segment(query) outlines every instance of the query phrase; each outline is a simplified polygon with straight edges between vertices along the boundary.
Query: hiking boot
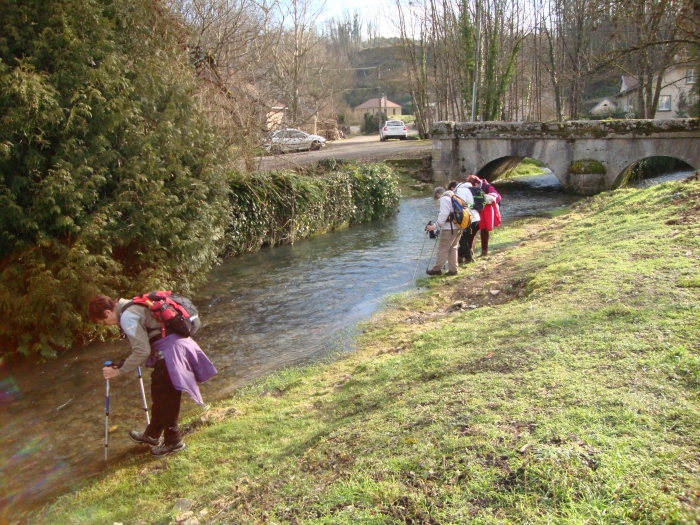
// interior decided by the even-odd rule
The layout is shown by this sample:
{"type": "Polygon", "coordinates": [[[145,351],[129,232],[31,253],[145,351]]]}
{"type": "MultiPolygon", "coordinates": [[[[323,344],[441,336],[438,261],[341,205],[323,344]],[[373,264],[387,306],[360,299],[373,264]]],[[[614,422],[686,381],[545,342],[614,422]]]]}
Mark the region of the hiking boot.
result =
{"type": "Polygon", "coordinates": [[[448,271],[447,274],[449,276],[453,276],[458,275],[458,271],[448,271]]]}
{"type": "Polygon", "coordinates": [[[442,275],[442,270],[438,270],[430,269],[426,271],[427,274],[433,276],[437,276],[442,275]]]}
{"type": "Polygon", "coordinates": [[[186,444],[182,441],[177,442],[177,443],[169,445],[164,444],[158,446],[152,447],[150,452],[153,456],[157,457],[161,457],[184,449],[186,444]]]}
{"type": "Polygon", "coordinates": [[[161,442],[160,438],[153,438],[148,436],[144,433],[135,431],[130,431],[128,435],[133,442],[140,444],[145,444],[151,446],[158,446],[161,442]]]}

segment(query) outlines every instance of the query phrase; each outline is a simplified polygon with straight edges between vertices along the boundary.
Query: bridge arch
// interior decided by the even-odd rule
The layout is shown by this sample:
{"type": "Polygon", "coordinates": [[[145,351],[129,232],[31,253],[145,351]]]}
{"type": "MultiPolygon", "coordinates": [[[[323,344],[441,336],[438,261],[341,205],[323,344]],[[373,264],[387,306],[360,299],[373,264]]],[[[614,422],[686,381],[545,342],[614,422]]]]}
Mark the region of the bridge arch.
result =
{"type": "Polygon", "coordinates": [[[634,161],[619,173],[617,178],[613,184],[613,188],[618,188],[634,180],[652,178],[666,174],[681,171],[691,171],[697,168],[682,160],[674,157],[660,156],[647,157],[634,161]],[[647,166],[640,166],[643,162],[647,166]]]}
{"type": "Polygon", "coordinates": [[[545,161],[527,156],[507,156],[494,159],[488,162],[475,173],[480,177],[486,179],[490,182],[500,180],[507,176],[510,171],[518,168],[523,163],[534,164],[536,161],[538,170],[544,168],[553,173],[545,161]]]}

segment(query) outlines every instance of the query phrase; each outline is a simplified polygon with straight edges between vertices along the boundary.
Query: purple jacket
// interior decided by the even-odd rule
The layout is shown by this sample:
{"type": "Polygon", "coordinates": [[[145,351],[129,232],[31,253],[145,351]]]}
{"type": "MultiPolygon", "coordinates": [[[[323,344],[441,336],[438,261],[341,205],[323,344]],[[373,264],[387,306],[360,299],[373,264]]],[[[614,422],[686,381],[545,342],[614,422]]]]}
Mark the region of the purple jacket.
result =
{"type": "Polygon", "coordinates": [[[154,367],[156,359],[155,354],[161,351],[164,357],[169,375],[175,389],[189,394],[196,403],[204,405],[197,383],[205,382],[217,373],[214,366],[196,342],[191,337],[184,337],[177,334],[171,334],[158,340],[151,345],[153,352],[146,363],[146,367],[154,367]]]}

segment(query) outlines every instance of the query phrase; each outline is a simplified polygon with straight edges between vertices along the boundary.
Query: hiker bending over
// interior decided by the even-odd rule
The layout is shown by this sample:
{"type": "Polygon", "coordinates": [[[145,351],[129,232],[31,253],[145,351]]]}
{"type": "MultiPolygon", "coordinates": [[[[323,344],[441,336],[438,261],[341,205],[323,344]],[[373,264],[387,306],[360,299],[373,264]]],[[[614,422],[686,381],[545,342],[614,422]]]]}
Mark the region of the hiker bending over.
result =
{"type": "Polygon", "coordinates": [[[132,352],[120,368],[103,367],[104,379],[112,379],[133,373],[140,366],[152,367],[151,381],[152,415],[151,421],[144,432],[130,431],[129,436],[135,443],[151,445],[151,455],[161,456],[184,449],[185,445],[180,436],[178,421],[182,392],[188,393],[196,403],[204,404],[197,383],[205,381],[217,373],[215,367],[192,338],[172,333],[163,323],[158,320],[147,306],[125,299],[116,299],[100,295],[92,298],[89,303],[89,315],[92,322],[105,325],[119,325],[129,340],[132,352]],[[161,434],[164,434],[164,441],[160,441],[161,434]]]}
{"type": "Polygon", "coordinates": [[[437,247],[436,263],[432,269],[428,269],[426,273],[429,275],[441,275],[443,265],[447,260],[449,270],[447,275],[457,275],[458,271],[458,256],[457,252],[460,239],[462,235],[462,230],[455,226],[450,220],[453,209],[452,201],[453,191],[447,191],[441,187],[437,187],[434,191],[433,196],[434,200],[439,202],[440,208],[436,224],[430,224],[426,226],[426,231],[433,231],[439,228],[441,232],[438,238],[437,247]]]}
{"type": "Polygon", "coordinates": [[[484,257],[488,256],[489,233],[494,228],[499,226],[501,222],[501,218],[499,204],[501,200],[501,196],[496,190],[486,179],[482,179],[475,175],[469,175],[467,179],[472,185],[480,188],[483,192],[486,200],[484,208],[480,213],[481,221],[480,219],[479,227],[481,238],[481,256],[484,257]]]}
{"type": "Polygon", "coordinates": [[[455,195],[460,198],[468,204],[471,217],[471,222],[469,226],[463,230],[458,249],[458,263],[461,264],[473,263],[473,245],[476,234],[479,229],[479,225],[480,217],[479,213],[475,208],[475,202],[471,183],[467,182],[465,176],[462,182],[452,181],[448,186],[448,190],[454,191],[455,195]]]}

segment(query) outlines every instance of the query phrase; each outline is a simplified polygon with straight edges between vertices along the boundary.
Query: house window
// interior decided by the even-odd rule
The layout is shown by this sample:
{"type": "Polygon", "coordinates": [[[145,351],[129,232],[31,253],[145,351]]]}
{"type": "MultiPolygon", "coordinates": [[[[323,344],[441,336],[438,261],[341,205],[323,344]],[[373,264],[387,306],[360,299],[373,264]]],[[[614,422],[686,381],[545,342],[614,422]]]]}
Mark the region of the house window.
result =
{"type": "Polygon", "coordinates": [[[686,72],[686,78],[685,83],[688,84],[693,84],[697,83],[698,75],[698,71],[695,69],[687,69],[686,72]]]}
{"type": "Polygon", "coordinates": [[[695,92],[692,92],[688,93],[688,103],[690,106],[694,106],[697,102],[697,95],[695,92]]]}
{"type": "Polygon", "coordinates": [[[661,95],[660,97],[659,95],[658,106],[657,111],[671,111],[671,95],[661,95]]]}

